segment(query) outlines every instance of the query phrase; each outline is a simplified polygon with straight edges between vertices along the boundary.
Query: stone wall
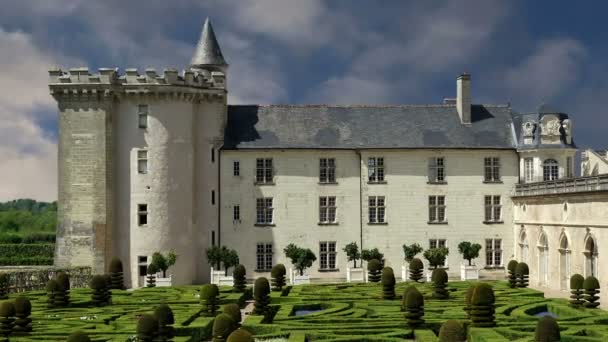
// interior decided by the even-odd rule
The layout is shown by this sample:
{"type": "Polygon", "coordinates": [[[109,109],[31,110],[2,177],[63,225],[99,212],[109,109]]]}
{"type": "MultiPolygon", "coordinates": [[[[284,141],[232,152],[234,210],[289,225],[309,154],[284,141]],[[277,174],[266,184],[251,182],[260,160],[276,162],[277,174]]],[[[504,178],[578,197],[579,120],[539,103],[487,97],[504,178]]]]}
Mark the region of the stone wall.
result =
{"type": "Polygon", "coordinates": [[[0,273],[5,273],[9,274],[9,293],[37,290],[44,290],[47,283],[50,279],[53,279],[58,272],[62,271],[66,273],[70,276],[70,282],[71,288],[84,288],[88,287],[92,276],[91,267],[85,267],[62,268],[56,267],[17,267],[12,266],[8,267],[0,267],[0,273]]]}

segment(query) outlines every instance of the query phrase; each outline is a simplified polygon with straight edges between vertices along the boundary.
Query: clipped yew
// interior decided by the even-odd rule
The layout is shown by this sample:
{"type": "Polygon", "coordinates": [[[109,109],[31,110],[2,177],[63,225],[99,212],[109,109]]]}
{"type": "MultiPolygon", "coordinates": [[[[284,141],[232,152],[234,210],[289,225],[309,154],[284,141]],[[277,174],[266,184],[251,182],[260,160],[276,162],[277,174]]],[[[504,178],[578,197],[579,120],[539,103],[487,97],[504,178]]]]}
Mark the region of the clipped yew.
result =
{"type": "Polygon", "coordinates": [[[137,326],[137,331],[138,341],[149,342],[155,341],[158,334],[159,323],[153,316],[148,314],[144,314],[138,319],[137,326]]]}
{"type": "Polygon", "coordinates": [[[81,331],[77,331],[72,333],[68,336],[67,342],[91,342],[91,340],[87,334],[81,331]]]}
{"type": "Polygon", "coordinates": [[[445,299],[449,298],[449,293],[447,289],[448,276],[447,272],[443,269],[439,268],[440,269],[434,269],[432,275],[433,288],[433,292],[432,297],[438,299],[445,299]]]}
{"type": "Polygon", "coordinates": [[[101,306],[106,304],[107,297],[105,291],[106,285],[106,281],[104,275],[94,275],[90,282],[90,287],[92,290],[91,301],[94,306],[101,306]]]}
{"type": "Polygon", "coordinates": [[[241,293],[245,291],[246,287],[246,270],[244,266],[245,265],[240,264],[236,266],[235,265],[233,272],[233,288],[234,292],[236,292],[241,293]]]}
{"type": "Polygon", "coordinates": [[[0,300],[7,299],[8,299],[9,287],[9,274],[5,273],[0,273],[0,300]]]}
{"type": "Polygon", "coordinates": [[[517,287],[521,288],[525,288],[528,286],[529,268],[527,264],[523,262],[519,263],[518,263],[516,267],[517,287]]]}
{"type": "Polygon", "coordinates": [[[156,274],[159,270],[157,265],[153,263],[147,266],[147,269],[146,286],[150,288],[156,286],[156,274]]]}
{"type": "Polygon", "coordinates": [[[600,304],[598,301],[600,297],[597,295],[600,291],[599,290],[600,286],[599,282],[597,278],[593,276],[588,276],[584,281],[583,286],[585,294],[584,298],[586,302],[582,305],[586,308],[597,308],[600,304]]]}
{"type": "Polygon", "coordinates": [[[266,277],[261,277],[256,279],[254,286],[254,291],[255,307],[254,312],[257,314],[264,314],[267,312],[267,308],[270,303],[270,286],[268,281],[266,277]]]}
{"type": "Polygon", "coordinates": [[[109,305],[112,301],[111,282],[111,277],[109,274],[105,274],[103,275],[105,282],[104,293],[105,303],[109,305]]]}
{"type": "Polygon", "coordinates": [[[60,290],[60,286],[56,279],[52,279],[47,282],[47,284],[45,288],[47,297],[47,307],[50,308],[55,308],[56,306],[56,297],[60,290]]]}
{"type": "Polygon", "coordinates": [[[508,273],[508,278],[509,288],[513,288],[517,287],[517,279],[516,270],[518,263],[516,260],[510,260],[507,267],[508,273]]]}
{"type": "Polygon", "coordinates": [[[124,289],[124,280],[123,265],[121,260],[117,258],[113,258],[110,262],[109,267],[109,273],[111,277],[111,289],[124,289]]]}
{"type": "Polygon", "coordinates": [[[223,313],[226,314],[232,318],[237,324],[241,322],[242,319],[240,307],[235,303],[231,303],[229,304],[225,304],[222,309],[223,313]]]}
{"type": "Polygon", "coordinates": [[[58,284],[58,290],[55,294],[54,301],[56,307],[64,307],[68,306],[70,302],[70,298],[69,294],[70,290],[70,282],[68,274],[64,272],[58,272],[57,277],[56,275],[56,280],[58,284]]]}
{"type": "Polygon", "coordinates": [[[214,284],[206,284],[201,287],[200,294],[200,298],[204,313],[209,316],[213,316],[215,314],[219,300],[219,288],[214,284]]]}
{"type": "Polygon", "coordinates": [[[382,270],[381,279],[383,290],[383,299],[395,299],[395,283],[396,283],[393,269],[390,267],[384,267],[382,270]]]}
{"type": "Polygon", "coordinates": [[[471,303],[472,296],[475,289],[475,285],[468,287],[465,297],[465,305],[463,309],[466,313],[467,314],[467,318],[470,319],[471,303]]]}
{"type": "Polygon", "coordinates": [[[443,323],[439,331],[438,338],[439,342],[465,342],[467,338],[465,329],[461,322],[454,320],[448,320],[443,323]]]}
{"type": "Polygon", "coordinates": [[[248,331],[244,329],[240,328],[232,332],[228,337],[227,342],[253,342],[255,341],[251,333],[248,331]]]}
{"type": "Polygon", "coordinates": [[[275,291],[281,291],[284,286],[286,285],[286,281],[285,277],[286,273],[286,269],[284,265],[282,264],[277,264],[272,268],[271,273],[271,278],[272,290],[275,291]]]}
{"type": "Polygon", "coordinates": [[[401,298],[401,310],[402,312],[406,311],[406,300],[408,292],[416,288],[413,286],[408,286],[404,291],[404,292],[401,298]]]}
{"type": "Polygon", "coordinates": [[[495,299],[494,292],[491,286],[485,283],[480,283],[475,286],[471,298],[471,304],[469,313],[472,321],[471,326],[478,327],[491,327],[495,326],[495,299]]]}
{"type": "Polygon", "coordinates": [[[570,279],[570,287],[571,291],[570,302],[571,306],[578,307],[582,306],[584,304],[583,285],[585,280],[583,276],[579,274],[573,274],[570,279]]]}
{"type": "Polygon", "coordinates": [[[381,275],[382,265],[379,260],[375,259],[370,259],[367,264],[368,274],[368,281],[376,283],[380,281],[381,279],[381,275]]]}
{"type": "Polygon", "coordinates": [[[170,307],[166,304],[161,304],[154,310],[153,317],[158,321],[158,328],[157,341],[164,342],[170,341],[175,335],[173,324],[175,324],[174,315],[170,307]]]}
{"type": "Polygon", "coordinates": [[[23,332],[32,332],[32,319],[30,318],[32,307],[30,300],[26,297],[22,296],[18,296],[14,301],[15,313],[15,326],[13,330],[23,332]]]}
{"type": "Polygon", "coordinates": [[[535,342],[559,342],[561,339],[560,333],[559,326],[556,320],[552,317],[548,316],[543,316],[538,322],[535,331],[535,342]]]}
{"type": "Polygon", "coordinates": [[[424,299],[421,293],[414,287],[410,286],[411,287],[407,290],[407,294],[405,300],[405,311],[404,316],[406,320],[409,327],[414,328],[419,326],[424,323],[424,319],[422,318],[424,315],[424,299]]]}
{"type": "Polygon", "coordinates": [[[236,324],[232,318],[228,315],[223,313],[215,317],[213,324],[212,330],[213,342],[225,342],[230,334],[236,329],[236,324]]]}
{"type": "Polygon", "coordinates": [[[423,278],[423,270],[424,266],[422,261],[419,258],[415,258],[410,262],[409,267],[409,279],[413,281],[417,282],[423,278]]]}
{"type": "Polygon", "coordinates": [[[0,305],[0,334],[7,338],[13,332],[15,316],[15,309],[14,305],[11,301],[5,300],[0,305]]]}

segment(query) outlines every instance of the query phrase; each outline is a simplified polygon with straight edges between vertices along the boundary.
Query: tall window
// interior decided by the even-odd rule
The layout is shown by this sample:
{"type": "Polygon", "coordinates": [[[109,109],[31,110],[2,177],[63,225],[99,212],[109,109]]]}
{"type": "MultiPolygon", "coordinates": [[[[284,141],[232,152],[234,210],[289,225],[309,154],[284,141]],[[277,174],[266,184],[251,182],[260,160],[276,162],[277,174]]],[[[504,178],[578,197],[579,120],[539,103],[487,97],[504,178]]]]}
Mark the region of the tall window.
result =
{"type": "Polygon", "coordinates": [[[256,203],[256,224],[272,224],[273,220],[273,210],[272,206],[273,198],[257,198],[256,203]]]}
{"type": "Polygon", "coordinates": [[[233,205],[233,220],[236,221],[240,221],[240,207],[239,205],[235,205],[234,207],[233,205]]]}
{"type": "Polygon", "coordinates": [[[141,174],[146,174],[148,171],[148,151],[146,150],[139,150],[137,151],[138,169],[138,173],[141,174]]]}
{"type": "Polygon", "coordinates": [[[488,195],[484,197],[485,213],[485,222],[501,222],[501,196],[496,196],[488,195]]]}
{"type": "Polygon", "coordinates": [[[385,200],[384,196],[369,196],[369,223],[385,223],[385,200]]]}
{"type": "Polygon", "coordinates": [[[137,206],[138,212],[137,210],[137,215],[138,225],[140,226],[147,225],[148,219],[148,210],[147,204],[138,204],[137,206]]]}
{"type": "Polygon", "coordinates": [[[533,158],[525,158],[524,161],[524,171],[525,181],[526,183],[533,182],[534,178],[534,169],[533,158]]]}
{"type": "Polygon", "coordinates": [[[336,270],[336,242],[320,242],[320,254],[319,252],[320,260],[320,269],[325,270],[336,270]]]}
{"type": "Polygon", "coordinates": [[[147,274],[147,268],[148,264],[147,263],[147,256],[138,256],[138,273],[140,277],[145,277],[147,274]]]}
{"type": "Polygon", "coordinates": [[[336,197],[319,197],[319,223],[336,223],[336,197]]]}
{"type": "Polygon", "coordinates": [[[428,178],[430,183],[440,183],[445,182],[445,161],[444,157],[433,157],[428,160],[428,178]]]}
{"type": "Polygon", "coordinates": [[[148,105],[138,105],[138,127],[144,129],[148,127],[148,105]]]}
{"type": "Polygon", "coordinates": [[[502,265],[502,258],[501,239],[486,239],[486,266],[498,267],[502,265]]]}
{"type": "Polygon", "coordinates": [[[215,162],[215,148],[212,147],[211,150],[211,161],[212,163],[215,162]]]}
{"type": "MultiPolygon", "coordinates": [[[[429,249],[439,248],[443,247],[443,248],[447,247],[446,240],[444,239],[430,239],[429,242],[429,249]]],[[[448,261],[446,257],[444,264],[444,268],[448,266],[448,261]]]]}
{"type": "Polygon", "coordinates": [[[445,202],[445,196],[429,196],[429,222],[434,223],[439,223],[446,222],[445,211],[446,207],[445,202]]]}
{"type": "Polygon", "coordinates": [[[560,177],[558,177],[559,169],[559,165],[557,161],[553,159],[548,159],[543,162],[543,180],[545,181],[549,181],[556,180],[560,177]]]}
{"type": "Polygon", "coordinates": [[[273,257],[272,244],[270,243],[257,243],[256,252],[256,271],[270,271],[273,265],[272,258],[273,257]]]}
{"type": "Polygon", "coordinates": [[[573,168],[572,157],[567,157],[566,164],[567,169],[566,170],[566,176],[567,178],[571,178],[574,177],[573,170],[573,168]]]}
{"type": "Polygon", "coordinates": [[[320,171],[319,169],[320,180],[318,180],[322,183],[336,183],[335,170],[335,158],[321,158],[320,161],[320,171]]]}
{"type": "Polygon", "coordinates": [[[257,158],[256,161],[256,183],[273,183],[273,162],[272,158],[257,158]]]}
{"type": "Polygon", "coordinates": [[[500,159],[496,157],[488,157],[484,159],[484,181],[489,182],[500,182],[500,159]]]}
{"type": "Polygon", "coordinates": [[[240,162],[238,161],[234,161],[233,164],[233,176],[240,176],[240,162]]]}
{"type": "Polygon", "coordinates": [[[215,205],[215,192],[213,189],[211,192],[211,204],[214,205],[215,205]]]}
{"type": "Polygon", "coordinates": [[[384,182],[385,178],[385,166],[383,157],[369,157],[368,160],[368,181],[373,183],[376,182],[384,182]]]}

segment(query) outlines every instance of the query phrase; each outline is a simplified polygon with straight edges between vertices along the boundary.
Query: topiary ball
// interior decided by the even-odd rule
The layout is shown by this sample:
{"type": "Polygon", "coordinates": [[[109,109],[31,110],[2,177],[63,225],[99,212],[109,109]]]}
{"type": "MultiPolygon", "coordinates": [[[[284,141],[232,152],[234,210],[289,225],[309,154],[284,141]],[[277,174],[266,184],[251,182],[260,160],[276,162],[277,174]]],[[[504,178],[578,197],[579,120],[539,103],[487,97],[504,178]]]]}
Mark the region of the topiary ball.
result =
{"type": "Polygon", "coordinates": [[[175,321],[174,320],[174,315],[169,305],[165,304],[160,304],[154,311],[153,316],[158,322],[159,326],[173,325],[175,321]]]}
{"type": "Polygon", "coordinates": [[[70,334],[67,340],[67,342],[91,342],[91,340],[87,334],[81,331],[77,331],[70,334]]]}
{"type": "Polygon", "coordinates": [[[600,286],[599,282],[597,278],[593,276],[589,276],[584,280],[583,285],[583,289],[588,290],[595,290],[600,288],[600,286]]]}
{"type": "Polygon", "coordinates": [[[68,274],[64,272],[58,272],[56,278],[56,280],[59,285],[61,290],[66,291],[70,290],[70,280],[68,274]]]}
{"type": "Polygon", "coordinates": [[[382,266],[379,260],[375,259],[371,259],[368,263],[367,266],[368,271],[372,272],[376,272],[381,270],[382,266]]]}
{"type": "Polygon", "coordinates": [[[90,283],[90,288],[96,290],[101,290],[105,288],[106,286],[106,281],[104,276],[102,275],[94,275],[91,280],[90,283]]]}
{"type": "Polygon", "coordinates": [[[109,265],[109,272],[112,273],[118,273],[123,272],[123,265],[121,260],[117,258],[112,258],[109,265]]]}
{"type": "Polygon", "coordinates": [[[286,275],[286,269],[284,265],[282,264],[278,264],[274,266],[271,271],[271,277],[274,278],[278,278],[286,275]]]}
{"type": "Polygon", "coordinates": [[[559,327],[557,321],[553,317],[547,316],[543,316],[538,322],[535,331],[535,341],[540,342],[559,342],[561,339],[559,327]]]}
{"type": "Polygon", "coordinates": [[[240,264],[236,266],[233,271],[233,276],[236,280],[237,277],[245,277],[246,273],[246,268],[241,264],[240,264]]]}
{"type": "Polygon", "coordinates": [[[402,310],[405,309],[406,305],[406,300],[407,296],[410,291],[415,290],[415,287],[413,286],[408,286],[404,291],[403,295],[402,296],[402,300],[401,305],[402,310]]]}
{"type": "Polygon", "coordinates": [[[30,315],[31,313],[32,306],[30,300],[26,297],[22,296],[18,296],[14,301],[14,306],[16,315],[19,316],[26,317],[30,315]]]}
{"type": "Polygon", "coordinates": [[[235,329],[236,325],[235,321],[231,317],[223,313],[217,316],[216,316],[213,323],[212,334],[214,338],[227,338],[234,329],[235,329]]]}
{"type": "Polygon", "coordinates": [[[396,280],[395,282],[394,272],[392,268],[390,267],[384,267],[382,270],[381,280],[383,285],[395,285],[396,280]]]}
{"type": "Polygon", "coordinates": [[[254,286],[254,296],[257,300],[257,298],[262,298],[266,296],[270,293],[270,286],[267,278],[263,277],[260,277],[256,279],[254,286]]]}
{"type": "Polygon", "coordinates": [[[15,316],[15,307],[13,303],[13,302],[6,300],[8,301],[3,301],[0,305],[0,317],[11,317],[15,316]]]}
{"type": "Polygon", "coordinates": [[[46,286],[45,289],[47,293],[56,292],[60,290],[60,286],[56,279],[52,279],[48,281],[46,286]]]}
{"type": "Polygon", "coordinates": [[[137,323],[137,332],[142,335],[149,336],[154,336],[158,330],[159,326],[158,322],[152,315],[144,314],[139,319],[137,323]]]}
{"type": "Polygon", "coordinates": [[[583,289],[583,285],[585,280],[583,276],[579,274],[575,274],[571,276],[570,281],[570,288],[573,289],[583,289]]]}
{"type": "Polygon", "coordinates": [[[510,261],[509,262],[507,268],[509,272],[514,273],[516,273],[516,270],[518,263],[516,260],[512,260],[510,261]]]}
{"type": "Polygon", "coordinates": [[[232,318],[234,322],[238,323],[241,322],[242,317],[241,316],[241,312],[240,307],[237,305],[239,304],[231,303],[223,306],[223,313],[226,314],[232,318]]]}
{"type": "Polygon", "coordinates": [[[466,335],[466,331],[464,327],[459,321],[455,320],[449,320],[443,323],[439,331],[438,337],[440,342],[462,342],[466,341],[467,337],[466,335]]]}
{"type": "Polygon", "coordinates": [[[407,293],[405,301],[406,307],[407,308],[418,308],[424,306],[424,300],[422,295],[415,287],[411,287],[407,293]]]}
{"type": "Polygon", "coordinates": [[[208,300],[217,297],[219,294],[219,288],[214,284],[206,284],[201,287],[200,294],[200,299],[203,300],[208,300]]]}
{"type": "Polygon", "coordinates": [[[416,270],[423,269],[423,263],[419,258],[415,258],[410,262],[409,267],[410,270],[414,269],[416,270]]]}
{"type": "Polygon", "coordinates": [[[485,283],[481,283],[474,287],[471,299],[471,304],[477,306],[486,306],[495,304],[495,299],[494,292],[491,286],[485,283]]]}
{"type": "Polygon", "coordinates": [[[246,330],[241,328],[234,331],[228,336],[227,342],[254,342],[254,339],[251,333],[246,330]]]}
{"type": "Polygon", "coordinates": [[[440,268],[438,269],[434,269],[432,275],[432,282],[436,284],[446,284],[448,281],[448,275],[445,269],[440,268]]]}
{"type": "Polygon", "coordinates": [[[523,262],[519,263],[518,263],[516,267],[515,272],[518,275],[529,275],[529,268],[527,264],[523,262]]]}

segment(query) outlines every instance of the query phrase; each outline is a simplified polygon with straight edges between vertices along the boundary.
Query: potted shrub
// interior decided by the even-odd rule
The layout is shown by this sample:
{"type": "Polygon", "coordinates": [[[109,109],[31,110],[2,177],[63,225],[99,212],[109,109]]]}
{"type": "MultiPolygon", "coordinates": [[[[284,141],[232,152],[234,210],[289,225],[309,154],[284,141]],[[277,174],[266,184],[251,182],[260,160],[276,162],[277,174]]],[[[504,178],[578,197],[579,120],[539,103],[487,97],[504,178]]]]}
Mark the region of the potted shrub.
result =
{"type": "Polygon", "coordinates": [[[174,251],[170,251],[166,256],[158,252],[153,253],[152,258],[151,264],[154,264],[159,272],[162,272],[162,277],[157,275],[156,280],[156,286],[162,287],[165,286],[172,286],[172,275],[167,276],[167,270],[176,263],[177,256],[174,251]]]}
{"type": "Polygon", "coordinates": [[[206,249],[206,254],[208,263],[211,269],[210,283],[219,284],[219,277],[223,275],[224,272],[221,271],[221,265],[223,257],[222,253],[222,249],[218,246],[213,246],[206,249]]]}
{"type": "Polygon", "coordinates": [[[409,271],[409,265],[416,256],[418,254],[422,252],[423,248],[419,244],[415,243],[410,245],[403,244],[404,259],[405,263],[402,267],[402,281],[406,281],[408,279],[409,271]]]}
{"type": "Polygon", "coordinates": [[[356,242],[352,242],[347,244],[343,249],[347,256],[347,260],[353,262],[353,268],[347,267],[347,282],[360,281],[364,281],[364,271],[362,267],[357,267],[357,260],[361,259],[361,254],[359,250],[358,246],[356,242]]]}
{"type": "Polygon", "coordinates": [[[468,280],[479,280],[479,271],[476,265],[472,264],[472,260],[477,258],[482,247],[480,244],[464,241],[458,244],[459,253],[463,256],[463,259],[467,260],[469,264],[461,263],[461,280],[465,281],[468,280]]]}
{"type": "Polygon", "coordinates": [[[384,255],[376,248],[374,248],[369,250],[365,249],[361,251],[361,259],[367,262],[368,262],[373,259],[379,260],[383,268],[384,264],[384,255]]]}
{"type": "Polygon", "coordinates": [[[290,272],[291,277],[291,281],[293,285],[302,284],[310,284],[310,279],[309,275],[304,275],[304,270],[312,266],[313,262],[316,261],[316,257],[313,252],[309,249],[300,248],[294,244],[290,244],[284,248],[284,252],[286,256],[290,259],[298,274],[294,274],[294,272],[290,272]]]}
{"type": "MultiPolygon", "coordinates": [[[[432,269],[436,269],[441,266],[442,268],[445,264],[445,261],[449,253],[449,249],[445,247],[437,247],[439,248],[434,248],[426,250],[423,255],[428,262],[432,269]]],[[[427,271],[427,282],[431,281],[432,274],[432,270],[427,271]]]]}
{"type": "Polygon", "coordinates": [[[215,275],[214,279],[214,283],[218,285],[234,286],[234,278],[232,275],[228,276],[228,271],[231,267],[235,267],[239,264],[239,260],[238,253],[233,249],[229,249],[225,246],[222,246],[220,250],[220,259],[225,269],[223,273],[219,273],[215,275]]]}

